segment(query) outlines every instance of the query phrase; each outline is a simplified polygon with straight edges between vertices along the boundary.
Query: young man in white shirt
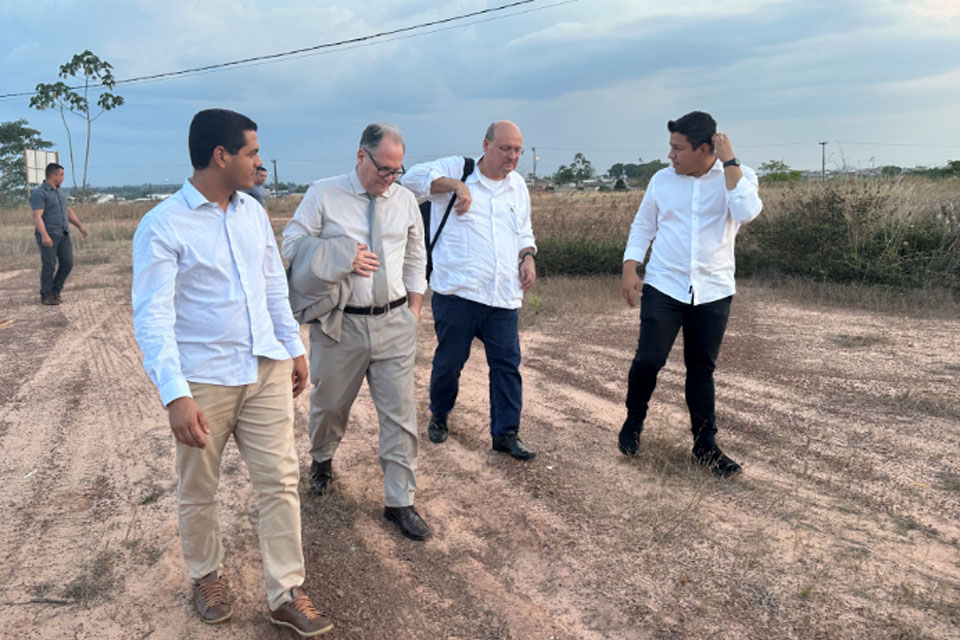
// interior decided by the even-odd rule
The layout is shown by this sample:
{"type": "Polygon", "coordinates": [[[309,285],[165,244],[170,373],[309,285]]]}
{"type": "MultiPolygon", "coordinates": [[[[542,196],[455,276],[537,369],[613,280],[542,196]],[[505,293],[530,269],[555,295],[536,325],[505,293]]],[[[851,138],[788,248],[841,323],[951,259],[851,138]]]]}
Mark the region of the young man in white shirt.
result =
{"type": "Polygon", "coordinates": [[[448,434],[448,414],[453,408],[458,394],[460,373],[470,353],[470,345],[475,337],[483,341],[490,370],[490,407],[492,448],[522,461],[536,456],[518,437],[522,398],[518,317],[524,293],[532,287],[536,278],[535,260],[536,248],[530,220],[530,199],[524,179],[514,170],[523,151],[521,131],[513,122],[501,121],[489,125],[483,143],[484,154],[471,174],[461,181],[466,160],[461,157],[450,157],[414,166],[403,179],[403,185],[432,202],[428,238],[437,238],[432,257],[434,269],[429,282],[434,292],[431,301],[438,344],[434,355],[430,384],[430,421],[427,433],[434,444],[445,441],[448,434]],[[436,235],[452,194],[456,196],[454,208],[438,239],[436,235]]]}
{"type": "Polygon", "coordinates": [[[294,399],[306,386],[307,370],[302,341],[288,302],[286,279],[270,223],[261,206],[240,190],[253,187],[255,167],[260,164],[255,122],[240,114],[220,108],[197,112],[189,129],[189,149],[194,172],[179,191],[142,217],[134,237],[132,297],[134,329],[148,375],[157,386],[176,440],[177,501],[182,552],[194,582],[194,604],[203,622],[214,625],[231,617],[232,609],[221,573],[224,551],[217,519],[216,493],[223,449],[232,434],[247,467],[257,496],[260,546],[271,622],[291,628],[303,637],[329,632],[334,624],[316,610],[302,587],[305,575],[298,490],[299,466],[294,445],[294,399]]]}
{"type": "Polygon", "coordinates": [[[631,228],[623,263],[622,294],[631,308],[641,299],[641,323],[637,350],[630,370],[626,403],[628,415],[618,436],[618,447],[626,456],[635,454],[659,371],[664,366],[679,329],[683,329],[686,374],[685,393],[694,441],[692,460],[723,478],[740,472],[742,467],[724,454],[716,444],[715,397],[713,375],[735,290],[734,269],[734,240],[740,225],[753,220],[762,210],[756,174],[738,162],[726,134],[716,132],[716,121],[708,114],[697,110],[669,123],[671,167],[659,171],[651,179],[631,228]],[[652,241],[651,255],[642,280],[637,271],[652,241]]]}

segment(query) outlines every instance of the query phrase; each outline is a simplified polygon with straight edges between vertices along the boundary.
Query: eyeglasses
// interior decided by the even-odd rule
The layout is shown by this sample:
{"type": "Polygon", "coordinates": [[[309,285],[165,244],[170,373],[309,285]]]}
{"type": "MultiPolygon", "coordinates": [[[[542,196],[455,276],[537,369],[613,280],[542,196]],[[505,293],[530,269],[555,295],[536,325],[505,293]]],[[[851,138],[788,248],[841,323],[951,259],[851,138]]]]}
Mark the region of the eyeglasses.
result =
{"type": "Polygon", "coordinates": [[[401,164],[401,168],[393,170],[382,167],[378,164],[371,153],[365,151],[365,155],[369,158],[376,168],[379,177],[383,179],[391,178],[398,179],[405,174],[405,168],[401,164]]]}
{"type": "Polygon", "coordinates": [[[514,147],[507,145],[502,145],[498,147],[501,152],[505,154],[509,154],[512,150],[517,156],[522,156],[524,152],[524,147],[514,147]]]}

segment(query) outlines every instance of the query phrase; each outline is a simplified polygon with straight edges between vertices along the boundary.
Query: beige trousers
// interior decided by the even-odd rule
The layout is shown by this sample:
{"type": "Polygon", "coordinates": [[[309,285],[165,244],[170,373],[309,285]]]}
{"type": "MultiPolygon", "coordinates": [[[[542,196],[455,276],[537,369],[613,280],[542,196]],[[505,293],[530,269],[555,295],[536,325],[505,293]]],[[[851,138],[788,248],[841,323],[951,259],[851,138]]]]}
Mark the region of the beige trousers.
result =
{"type": "Polygon", "coordinates": [[[335,341],[321,331],[320,324],[310,324],[310,358],[312,383],[310,419],[308,425],[311,442],[311,455],[318,463],[332,458],[344,434],[352,405],[365,376],[379,417],[379,457],[384,476],[385,506],[408,506],[413,504],[416,483],[415,474],[417,463],[418,441],[414,392],[417,317],[404,305],[381,315],[371,316],[344,314],[340,342],[335,341]]]}
{"type": "Polygon", "coordinates": [[[231,434],[247,466],[256,495],[259,518],[259,539],[269,607],[274,610],[290,599],[289,590],[304,583],[305,573],[301,542],[300,506],[298,492],[299,466],[294,444],[293,422],[294,416],[291,380],[292,362],[260,358],[257,382],[243,386],[226,386],[190,382],[191,393],[207,419],[211,433],[206,436],[207,446],[201,449],[177,443],[178,501],[180,537],[184,559],[194,579],[221,569],[223,550],[215,497],[219,482],[221,455],[231,434]]]}

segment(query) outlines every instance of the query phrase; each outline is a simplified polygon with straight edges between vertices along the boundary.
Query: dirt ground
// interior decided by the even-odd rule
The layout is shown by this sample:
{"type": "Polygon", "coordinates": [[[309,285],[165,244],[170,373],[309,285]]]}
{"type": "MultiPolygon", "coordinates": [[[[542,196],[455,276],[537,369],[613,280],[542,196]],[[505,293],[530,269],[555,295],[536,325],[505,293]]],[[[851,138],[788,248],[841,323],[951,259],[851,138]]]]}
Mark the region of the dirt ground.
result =
{"type": "MultiPolygon", "coordinates": [[[[301,483],[307,588],[317,606],[336,620],[330,638],[395,639],[894,638],[958,638],[960,622],[960,321],[884,315],[785,301],[776,291],[747,285],[736,299],[717,374],[720,444],[746,468],[742,477],[724,482],[689,467],[689,431],[682,398],[682,360],[676,348],[657,388],[639,455],[629,460],[615,450],[627,375],[637,332],[637,314],[616,303],[608,310],[529,317],[522,332],[524,391],[523,437],[540,455],[523,464],[489,450],[487,372],[479,346],[467,364],[448,442],[434,446],[426,437],[426,398],[433,339],[429,310],[422,321],[416,378],[422,437],[416,505],[436,532],[425,544],[404,539],[382,516],[382,479],[376,456],[376,417],[365,386],[355,406],[348,433],[333,463],[337,481],[332,495],[318,499],[301,483]]],[[[130,324],[129,260],[76,267],[59,308],[38,305],[36,269],[0,273],[0,625],[0,637],[98,639],[290,638],[268,623],[256,532],[257,517],[246,471],[234,445],[229,445],[222,476],[220,517],[227,547],[225,574],[235,596],[235,617],[223,626],[207,628],[195,616],[177,539],[173,440],[156,392],[143,371],[130,324]]],[[[298,447],[304,478],[308,463],[305,393],[297,402],[298,447]]],[[[536,289],[544,306],[574,309],[577,300],[555,300],[549,281],[536,289]]]]}

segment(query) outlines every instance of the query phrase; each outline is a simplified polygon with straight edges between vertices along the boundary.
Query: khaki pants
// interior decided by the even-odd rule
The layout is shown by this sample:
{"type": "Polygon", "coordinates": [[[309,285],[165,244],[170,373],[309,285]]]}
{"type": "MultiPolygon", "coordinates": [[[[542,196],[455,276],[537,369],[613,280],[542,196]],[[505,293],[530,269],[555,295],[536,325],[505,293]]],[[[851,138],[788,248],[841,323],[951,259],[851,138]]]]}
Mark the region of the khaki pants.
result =
{"type": "Polygon", "coordinates": [[[292,362],[260,358],[257,382],[244,386],[226,386],[190,382],[191,393],[207,419],[211,433],[206,436],[207,446],[201,449],[177,443],[178,498],[179,524],[183,557],[194,579],[220,569],[223,553],[215,496],[218,485],[222,452],[231,434],[247,466],[256,495],[259,514],[259,538],[269,606],[274,610],[290,599],[289,590],[304,583],[305,573],[301,542],[301,526],[298,490],[299,466],[294,446],[293,420],[294,414],[291,386],[292,362]]]}
{"type": "Polygon", "coordinates": [[[312,324],[310,332],[310,354],[311,376],[314,387],[311,393],[311,409],[308,427],[311,440],[311,455],[318,463],[332,458],[344,434],[350,410],[365,376],[379,417],[379,460],[384,474],[385,506],[412,506],[415,494],[418,441],[414,392],[414,370],[417,318],[405,305],[381,315],[371,316],[344,314],[340,342],[336,342],[323,333],[319,324],[312,324]]]}

